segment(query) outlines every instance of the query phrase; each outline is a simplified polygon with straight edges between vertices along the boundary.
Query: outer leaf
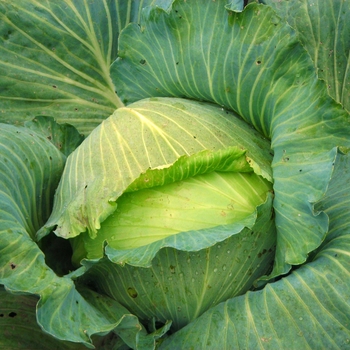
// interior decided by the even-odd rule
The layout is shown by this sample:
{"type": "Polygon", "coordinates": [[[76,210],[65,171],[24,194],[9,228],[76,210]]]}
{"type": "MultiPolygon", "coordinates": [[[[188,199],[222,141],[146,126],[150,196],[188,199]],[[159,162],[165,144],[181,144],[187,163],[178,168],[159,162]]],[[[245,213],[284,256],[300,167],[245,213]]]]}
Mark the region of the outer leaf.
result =
{"type": "Polygon", "coordinates": [[[173,335],[163,343],[161,349],[181,349],[185,347],[193,349],[235,349],[347,349],[350,344],[350,296],[349,292],[350,276],[350,214],[349,210],[350,200],[349,184],[350,180],[350,156],[338,155],[335,171],[326,196],[318,205],[330,216],[330,232],[326,242],[313,260],[294,271],[287,277],[283,278],[277,282],[269,284],[262,290],[257,292],[249,292],[242,296],[232,299],[213,308],[188,326],[173,335]]]}
{"type": "Polygon", "coordinates": [[[64,155],[68,156],[83,141],[84,137],[80,134],[77,131],[72,125],[66,124],[62,125],[55,122],[53,118],[39,116],[32,121],[25,122],[25,127],[34,131],[37,133],[42,134],[61,151],[64,155]]]}
{"type": "Polygon", "coordinates": [[[43,136],[34,132],[29,129],[19,128],[1,123],[0,142],[0,194],[1,198],[0,202],[2,214],[1,219],[2,230],[9,230],[9,233],[26,230],[28,237],[34,237],[35,233],[42,225],[50,214],[51,208],[51,200],[63,169],[66,157],[52,144],[43,136]]]}
{"type": "Polygon", "coordinates": [[[0,348],[5,349],[16,349],[31,350],[38,349],[49,350],[72,349],[79,350],[86,349],[85,346],[72,343],[59,341],[41,330],[36,320],[36,304],[38,300],[35,296],[14,295],[7,292],[2,288],[0,290],[0,348]]]}
{"type": "Polygon", "coordinates": [[[123,32],[120,39],[120,57],[112,67],[112,76],[122,100],[126,103],[149,96],[185,96],[192,99],[211,101],[235,111],[258,130],[271,139],[271,145],[274,152],[273,172],[275,195],[276,222],[278,229],[277,258],[275,274],[287,272],[291,264],[300,264],[306,260],[308,253],[320,245],[328,229],[328,221],[324,213],[314,213],[313,203],[320,199],[325,192],[332,172],[337,145],[349,146],[349,115],[329,97],[323,83],[318,81],[311,59],[290,27],[280,20],[272,9],[264,5],[249,4],[242,13],[232,13],[225,10],[226,1],[207,2],[203,4],[195,1],[175,1],[169,14],[151,8],[144,14],[140,27],[131,24],[123,32]]]}
{"type": "Polygon", "coordinates": [[[91,347],[91,334],[105,334],[117,328],[118,333],[131,347],[143,340],[152,349],[159,334],[147,336],[136,318],[120,305],[109,298],[103,298],[100,302],[96,302],[96,295],[90,292],[84,292],[82,296],[76,289],[73,281],[70,276],[60,278],[46,265],[44,254],[33,239],[36,232],[43,224],[50,213],[52,198],[64,166],[65,157],[47,138],[36,133],[29,129],[2,124],[0,136],[0,283],[13,292],[20,292],[38,295],[40,299],[37,306],[37,319],[40,326],[48,333],[59,339],[74,342],[80,342],[91,347]]]}
{"type": "Polygon", "coordinates": [[[17,123],[32,119],[38,115],[49,115],[54,117],[60,122],[68,122],[78,128],[80,132],[87,134],[118,107],[122,105],[116,93],[109,75],[110,64],[116,58],[119,32],[131,21],[138,21],[142,7],[150,4],[152,0],[96,0],[92,1],[68,0],[49,1],[27,0],[4,1],[0,4],[0,95],[0,122],[17,123]]]}
{"type": "Polygon", "coordinates": [[[317,70],[318,77],[326,82],[329,94],[337,101],[341,103],[350,112],[350,55],[349,51],[350,43],[350,5],[348,1],[334,0],[316,1],[310,0],[288,1],[263,0],[263,2],[274,8],[280,16],[284,16],[293,28],[295,29],[300,40],[309,53],[317,70]]]}
{"type": "MultiPolygon", "coordinates": [[[[263,176],[269,178],[269,162],[271,158],[268,147],[268,142],[240,119],[216,106],[180,99],[151,99],[138,102],[126,108],[118,109],[115,114],[102,123],[69,158],[56,195],[54,210],[46,225],[39,233],[39,238],[57,225],[56,234],[65,238],[74,237],[87,230],[90,236],[94,239],[102,221],[116,210],[116,200],[139,176],[149,170],[156,171],[169,168],[181,157],[190,157],[204,151],[208,151],[199,163],[189,168],[201,169],[202,173],[208,170],[215,171],[215,152],[221,152],[229,147],[237,147],[241,150],[249,150],[244,157],[244,162],[248,162],[263,176]]],[[[179,167],[180,171],[169,174],[176,177],[171,181],[181,180],[183,176],[192,176],[179,167]]],[[[145,175],[144,182],[149,181],[145,175]]]]}

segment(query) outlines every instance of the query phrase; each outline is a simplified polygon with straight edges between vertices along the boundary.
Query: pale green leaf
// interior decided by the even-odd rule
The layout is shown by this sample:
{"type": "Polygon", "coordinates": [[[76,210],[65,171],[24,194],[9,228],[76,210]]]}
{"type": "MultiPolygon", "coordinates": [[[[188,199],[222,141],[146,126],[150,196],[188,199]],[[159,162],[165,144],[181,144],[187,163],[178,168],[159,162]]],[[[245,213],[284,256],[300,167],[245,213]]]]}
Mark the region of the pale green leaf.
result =
{"type": "Polygon", "coordinates": [[[263,203],[272,186],[254,173],[226,173],[212,172],[207,174],[199,175],[163,186],[159,186],[130,193],[126,193],[117,200],[118,210],[104,221],[98,234],[100,240],[109,238],[109,245],[114,248],[123,250],[140,247],[182,232],[205,229],[225,225],[242,221],[254,212],[257,206],[263,203]]]}
{"type": "Polygon", "coordinates": [[[252,228],[257,220],[257,212],[256,208],[264,203],[264,210],[270,214],[271,208],[271,201],[267,199],[271,193],[271,184],[255,174],[223,173],[213,172],[193,177],[164,186],[124,194],[117,201],[118,210],[103,222],[96,238],[92,238],[86,233],[79,235],[73,249],[74,253],[73,258],[77,265],[81,259],[86,258],[90,260],[102,258],[105,252],[109,259],[116,263],[123,264],[128,263],[136,266],[149,267],[154,256],[162,247],[173,247],[181,250],[196,251],[210,246],[240,232],[246,227],[252,228]],[[84,249],[78,246],[83,245],[84,249]]]}

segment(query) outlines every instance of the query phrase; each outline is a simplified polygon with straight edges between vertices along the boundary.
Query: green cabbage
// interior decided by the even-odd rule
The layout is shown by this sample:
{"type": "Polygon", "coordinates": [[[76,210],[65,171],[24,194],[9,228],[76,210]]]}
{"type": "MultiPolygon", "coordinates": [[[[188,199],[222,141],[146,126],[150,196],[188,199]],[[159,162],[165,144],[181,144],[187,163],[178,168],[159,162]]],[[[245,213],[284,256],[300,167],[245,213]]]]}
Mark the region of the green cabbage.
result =
{"type": "Polygon", "coordinates": [[[29,348],[168,349],[241,349],[346,349],[350,343],[349,243],[350,123],[349,45],[350,39],[349,3],[341,0],[260,1],[128,0],[72,1],[5,0],[0,3],[0,285],[0,348],[29,348]]]}

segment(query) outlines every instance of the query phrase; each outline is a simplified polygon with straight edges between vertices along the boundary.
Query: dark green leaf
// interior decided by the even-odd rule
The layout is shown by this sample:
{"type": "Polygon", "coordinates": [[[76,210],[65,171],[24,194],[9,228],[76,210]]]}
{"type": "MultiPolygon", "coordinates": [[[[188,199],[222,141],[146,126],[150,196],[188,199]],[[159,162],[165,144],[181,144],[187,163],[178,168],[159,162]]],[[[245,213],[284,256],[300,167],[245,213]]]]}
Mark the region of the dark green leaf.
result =
{"type": "Polygon", "coordinates": [[[44,1],[32,0],[1,1],[0,11],[0,121],[8,123],[22,123],[40,115],[52,116],[61,123],[67,122],[77,127],[80,132],[87,134],[118,107],[122,106],[109,75],[110,64],[117,56],[118,38],[120,31],[131,21],[139,22],[141,9],[150,4],[152,0],[95,0],[91,1],[69,0],[44,1]]]}
{"type": "Polygon", "coordinates": [[[264,0],[262,1],[275,9],[279,15],[285,17],[290,24],[296,31],[299,39],[307,50],[311,57],[317,70],[318,77],[326,82],[329,95],[339,102],[350,112],[350,54],[349,50],[350,44],[350,4],[348,1],[336,0],[326,0],[318,1],[310,0],[288,1],[264,0]]]}
{"type": "Polygon", "coordinates": [[[45,136],[48,140],[56,146],[63,154],[67,156],[78,147],[83,140],[84,139],[83,135],[79,134],[75,128],[71,125],[67,124],[59,124],[55,122],[53,118],[40,116],[33,120],[25,123],[25,127],[45,136]]]}

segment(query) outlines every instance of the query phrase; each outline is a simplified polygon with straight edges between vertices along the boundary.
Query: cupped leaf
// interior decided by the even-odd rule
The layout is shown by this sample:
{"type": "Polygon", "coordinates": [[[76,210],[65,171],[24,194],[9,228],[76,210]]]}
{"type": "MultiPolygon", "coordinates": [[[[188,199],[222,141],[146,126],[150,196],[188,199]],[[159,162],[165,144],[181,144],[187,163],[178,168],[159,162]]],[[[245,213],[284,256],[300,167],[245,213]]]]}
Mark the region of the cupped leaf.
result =
{"type": "Polygon", "coordinates": [[[49,115],[54,117],[60,122],[67,122],[77,127],[80,132],[87,134],[118,107],[122,105],[117,95],[109,74],[110,65],[117,56],[118,37],[121,30],[132,21],[138,22],[142,8],[152,3],[151,0],[124,0],[78,1],[74,0],[42,1],[32,0],[6,1],[0,3],[0,76],[0,121],[8,123],[21,123],[40,115],[49,115]]]}
{"type": "Polygon", "coordinates": [[[325,210],[330,220],[330,231],[324,244],[313,260],[295,270],[288,276],[274,283],[267,284],[263,290],[249,293],[229,300],[213,308],[189,325],[165,340],[160,349],[179,349],[183,348],[204,349],[228,348],[281,349],[344,349],[350,346],[350,297],[349,293],[350,275],[350,214],[349,210],[350,198],[349,186],[350,178],[350,156],[338,154],[334,173],[325,197],[316,207],[325,210]]]}
{"type": "Polygon", "coordinates": [[[267,202],[258,207],[255,217],[245,222],[250,229],[246,228],[241,224],[239,231],[234,225],[220,226],[210,229],[198,230],[194,232],[184,232],[142,247],[126,251],[114,249],[107,245],[106,252],[107,258],[98,262],[82,261],[90,269],[81,279],[93,285],[102,293],[109,295],[126,307],[146,323],[153,317],[159,322],[163,323],[167,320],[172,320],[172,331],[178,330],[195,319],[208,309],[231,297],[245,293],[253,284],[255,280],[270,270],[274,259],[274,248],[276,241],[275,228],[271,213],[272,197],[268,196],[267,202]]]}
{"type": "MultiPolygon", "coordinates": [[[[139,323],[137,318],[119,304],[108,298],[103,298],[88,291],[81,293],[76,289],[73,279],[79,272],[71,276],[59,277],[46,264],[44,253],[34,240],[35,233],[43,225],[50,213],[53,196],[62,173],[66,158],[53,143],[48,140],[46,136],[27,128],[1,124],[0,138],[0,282],[10,292],[34,294],[40,297],[37,307],[37,319],[40,326],[46,332],[58,339],[84,344],[91,347],[91,335],[96,334],[104,335],[114,329],[129,346],[136,347],[142,339],[152,349],[159,334],[148,335],[139,323]]],[[[52,126],[52,120],[48,120],[48,126],[52,126]]]]}
{"type": "Polygon", "coordinates": [[[183,170],[187,167],[179,167],[173,171],[166,171],[178,161],[194,165],[188,168],[200,173],[214,170],[217,165],[221,170],[223,166],[218,160],[216,152],[227,158],[226,148],[230,148],[228,155],[237,154],[238,163],[247,163],[265,178],[271,179],[269,163],[271,159],[268,141],[232,113],[227,112],[216,106],[187,100],[163,98],[165,99],[147,99],[118,110],[98,127],[91,134],[69,158],[56,195],[53,212],[47,223],[37,235],[41,237],[54,228],[57,235],[65,238],[74,237],[87,230],[89,235],[94,238],[101,227],[101,223],[117,209],[116,201],[140,175],[145,174],[142,179],[147,183],[149,170],[157,171],[164,169],[165,173],[160,173],[159,184],[163,184],[164,176],[169,176],[173,182],[193,175],[193,171],[183,170]]]}
{"type": "Polygon", "coordinates": [[[122,32],[119,43],[119,57],[111,68],[111,73],[120,97],[125,104],[149,96],[178,96],[213,102],[236,112],[245,120],[271,140],[271,147],[274,152],[273,173],[275,195],[276,223],[278,228],[277,257],[275,275],[287,272],[292,264],[299,264],[305,261],[309,253],[320,245],[328,229],[328,220],[325,214],[314,211],[314,203],[324,195],[331,177],[337,146],[349,147],[349,114],[330,98],[323,83],[318,80],[312,61],[293,30],[268,6],[250,3],[241,14],[224,10],[227,2],[222,0],[203,4],[195,1],[175,1],[169,13],[149,8],[143,14],[140,27],[131,24],[122,32]]]}
{"type": "Polygon", "coordinates": [[[263,2],[274,8],[279,15],[285,17],[290,25],[295,29],[299,39],[309,53],[317,70],[318,77],[326,82],[329,94],[337,101],[341,103],[350,112],[350,55],[349,51],[350,43],[350,24],[349,20],[350,12],[350,4],[346,1],[336,1],[328,0],[324,1],[302,0],[297,2],[293,1],[283,1],[263,0],[263,2]]]}

